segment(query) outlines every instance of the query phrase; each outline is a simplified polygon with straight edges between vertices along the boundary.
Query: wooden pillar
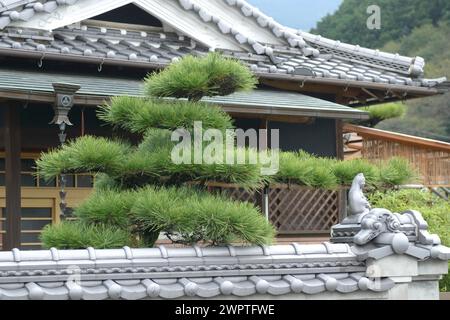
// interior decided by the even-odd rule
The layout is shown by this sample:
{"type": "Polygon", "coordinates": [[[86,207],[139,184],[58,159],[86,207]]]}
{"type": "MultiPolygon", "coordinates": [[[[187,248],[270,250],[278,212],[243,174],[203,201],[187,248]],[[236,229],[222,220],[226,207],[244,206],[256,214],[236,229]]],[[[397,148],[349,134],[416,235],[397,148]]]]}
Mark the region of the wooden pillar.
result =
{"type": "Polygon", "coordinates": [[[335,119],[336,133],[336,153],[337,159],[342,160],[344,160],[344,151],[343,132],[343,121],[338,119],[336,121],[335,119]]]}
{"type": "Polygon", "coordinates": [[[20,115],[20,109],[18,105],[14,103],[8,103],[4,109],[5,119],[4,135],[5,139],[5,183],[6,205],[6,234],[4,250],[9,250],[20,247],[21,215],[21,162],[20,158],[21,146],[20,115]]]}
{"type": "MultiPolygon", "coordinates": [[[[259,201],[262,212],[267,220],[268,221],[270,221],[269,196],[269,187],[266,186],[266,187],[262,189],[259,193],[257,193],[259,196],[259,201]]],[[[259,129],[262,130],[266,130],[264,134],[258,136],[261,140],[259,143],[259,150],[262,151],[267,150],[270,146],[268,139],[269,141],[269,122],[267,118],[264,118],[260,120],[260,125],[259,129]]]]}

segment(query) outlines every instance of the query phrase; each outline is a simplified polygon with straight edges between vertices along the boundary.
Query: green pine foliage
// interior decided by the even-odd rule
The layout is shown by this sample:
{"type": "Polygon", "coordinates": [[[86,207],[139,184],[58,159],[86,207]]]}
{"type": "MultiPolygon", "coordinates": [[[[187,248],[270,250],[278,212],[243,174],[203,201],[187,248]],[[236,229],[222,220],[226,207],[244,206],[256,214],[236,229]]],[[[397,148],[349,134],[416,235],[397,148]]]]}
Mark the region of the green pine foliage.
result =
{"type": "Polygon", "coordinates": [[[298,184],[318,188],[331,189],[337,187],[337,180],[335,175],[333,174],[332,169],[336,161],[332,159],[324,158],[317,158],[302,152],[282,152],[280,155],[280,167],[279,171],[274,178],[277,182],[298,184]]]}
{"type": "Polygon", "coordinates": [[[191,188],[167,188],[161,189],[145,188],[137,198],[132,210],[136,222],[145,232],[162,231],[174,242],[185,244],[194,244],[200,242],[216,245],[221,245],[229,243],[267,244],[272,242],[275,232],[274,228],[261,218],[261,213],[250,203],[234,201],[216,195],[212,195],[201,191],[195,191],[191,188]]]}
{"type": "Polygon", "coordinates": [[[151,74],[146,80],[146,88],[148,96],[161,97],[187,98],[194,101],[199,100],[205,96],[221,96],[228,95],[237,91],[245,91],[253,89],[256,85],[257,81],[255,77],[241,61],[234,59],[222,57],[219,53],[210,53],[203,57],[186,56],[179,62],[173,63],[166,69],[162,72],[156,72],[151,74]]]}
{"type": "Polygon", "coordinates": [[[233,128],[231,117],[220,108],[199,102],[191,102],[179,100],[175,101],[167,101],[125,96],[119,96],[112,99],[110,103],[104,105],[99,108],[97,114],[98,118],[114,126],[137,133],[144,133],[150,128],[157,128],[174,130],[180,128],[193,128],[195,121],[202,121],[202,125],[205,130],[212,128],[222,130],[233,128]]]}
{"type": "Polygon", "coordinates": [[[407,183],[415,182],[418,178],[418,174],[416,170],[412,169],[407,160],[399,157],[395,157],[384,163],[379,171],[379,179],[381,184],[387,188],[401,185],[407,183]]]}
{"type": "MultiPolygon", "coordinates": [[[[443,245],[450,246],[450,202],[442,199],[425,190],[411,190],[403,189],[405,190],[382,192],[379,191],[372,194],[368,197],[373,207],[388,208],[394,212],[401,212],[412,209],[420,211],[428,224],[430,233],[438,234],[443,245]]],[[[445,276],[440,282],[440,287],[442,291],[450,291],[450,274],[445,276]]]]}
{"type": "Polygon", "coordinates": [[[363,173],[366,179],[366,183],[373,186],[379,182],[378,178],[379,176],[379,168],[366,160],[362,159],[353,159],[346,161],[342,161],[335,164],[333,168],[333,172],[337,179],[339,184],[349,186],[352,182],[355,176],[359,173],[363,173]]]}
{"type": "Polygon", "coordinates": [[[384,104],[374,105],[367,107],[362,107],[358,109],[368,112],[370,119],[366,120],[356,121],[356,123],[371,127],[375,127],[379,123],[385,120],[397,118],[402,118],[406,114],[407,108],[405,104],[401,103],[388,103],[384,104]]]}
{"type": "Polygon", "coordinates": [[[107,138],[88,136],[83,136],[66,144],[60,148],[46,153],[42,153],[40,158],[36,162],[40,177],[50,180],[62,173],[102,172],[117,172],[120,168],[120,164],[124,162],[132,147],[126,143],[119,141],[113,141],[107,138]]]}
{"type": "Polygon", "coordinates": [[[48,225],[42,230],[41,239],[45,248],[50,248],[54,247],[60,249],[84,249],[90,247],[101,249],[120,248],[124,246],[140,247],[141,243],[135,238],[125,229],[104,225],[88,224],[77,221],[73,221],[69,222],[64,222],[54,225],[48,225]]]}
{"type": "MultiPolygon", "coordinates": [[[[195,164],[174,163],[170,155],[178,141],[172,141],[172,131],[181,128],[193,134],[194,121],[201,121],[203,130],[214,128],[222,132],[233,127],[231,118],[219,108],[195,101],[205,96],[230,94],[239,90],[250,90],[255,86],[256,80],[252,73],[240,62],[222,57],[215,53],[201,58],[189,56],[173,64],[163,71],[149,76],[146,80],[148,98],[118,97],[99,108],[98,118],[118,128],[142,135],[141,143],[133,146],[124,142],[103,138],[86,136],[72,141],[60,148],[44,154],[37,162],[38,174],[45,179],[51,179],[62,173],[95,173],[99,178],[95,185],[95,193],[75,210],[76,222],[66,222],[46,228],[41,235],[45,247],[72,248],[83,248],[89,246],[100,248],[113,248],[127,245],[142,246],[152,246],[161,232],[172,238],[174,242],[186,244],[202,243],[215,245],[235,242],[254,244],[270,244],[276,231],[253,205],[233,201],[207,193],[201,184],[211,181],[235,183],[247,188],[261,188],[267,181],[260,171],[260,166],[247,162],[241,165],[195,164]],[[189,101],[180,101],[172,98],[188,97],[189,101]],[[194,182],[195,188],[184,186],[187,182],[194,182]],[[160,99],[169,96],[173,99],[160,99]]],[[[249,154],[255,151],[233,147],[231,151],[249,154]]],[[[192,147],[187,149],[193,155],[192,147]]]]}

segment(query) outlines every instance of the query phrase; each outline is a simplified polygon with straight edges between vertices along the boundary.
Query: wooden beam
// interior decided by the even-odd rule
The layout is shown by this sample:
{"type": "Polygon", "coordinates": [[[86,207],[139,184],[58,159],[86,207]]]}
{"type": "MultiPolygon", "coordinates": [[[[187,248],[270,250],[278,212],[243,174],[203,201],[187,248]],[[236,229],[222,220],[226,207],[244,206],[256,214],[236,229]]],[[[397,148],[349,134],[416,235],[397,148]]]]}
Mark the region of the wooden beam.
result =
{"type": "Polygon", "coordinates": [[[365,88],[362,88],[362,92],[363,91],[368,95],[375,99],[376,99],[381,102],[383,102],[385,98],[385,97],[378,95],[371,91],[365,88]]]}
{"type": "Polygon", "coordinates": [[[4,135],[5,139],[5,171],[6,217],[6,234],[4,250],[9,250],[20,247],[21,215],[21,161],[20,157],[21,145],[20,114],[20,106],[16,103],[10,103],[4,107],[5,119],[4,135]]]}
{"type": "Polygon", "coordinates": [[[346,123],[343,128],[343,132],[354,132],[363,137],[364,138],[370,138],[374,139],[390,141],[408,145],[415,146],[420,148],[440,151],[445,152],[450,152],[450,143],[445,142],[441,141],[424,138],[403,134],[387,131],[371,128],[359,126],[354,125],[346,123]]]}
{"type": "Polygon", "coordinates": [[[344,151],[343,132],[343,121],[341,120],[335,120],[336,134],[336,151],[337,159],[343,160],[344,158],[344,151]]]}
{"type": "Polygon", "coordinates": [[[230,112],[229,115],[234,118],[253,119],[263,119],[269,121],[281,122],[294,123],[300,123],[304,124],[311,123],[313,118],[304,116],[300,116],[278,115],[267,115],[263,114],[247,113],[242,113],[230,112]]]}

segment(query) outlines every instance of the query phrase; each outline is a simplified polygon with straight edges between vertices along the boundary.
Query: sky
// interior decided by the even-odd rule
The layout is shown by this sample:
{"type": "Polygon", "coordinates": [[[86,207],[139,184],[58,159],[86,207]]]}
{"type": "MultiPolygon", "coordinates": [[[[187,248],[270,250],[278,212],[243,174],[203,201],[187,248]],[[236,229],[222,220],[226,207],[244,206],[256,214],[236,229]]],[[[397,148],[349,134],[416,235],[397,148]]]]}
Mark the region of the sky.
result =
{"type": "Polygon", "coordinates": [[[247,0],[248,2],[257,7],[266,14],[272,17],[280,23],[293,28],[300,29],[304,31],[308,31],[315,26],[320,19],[327,14],[335,11],[343,0],[247,0]]]}

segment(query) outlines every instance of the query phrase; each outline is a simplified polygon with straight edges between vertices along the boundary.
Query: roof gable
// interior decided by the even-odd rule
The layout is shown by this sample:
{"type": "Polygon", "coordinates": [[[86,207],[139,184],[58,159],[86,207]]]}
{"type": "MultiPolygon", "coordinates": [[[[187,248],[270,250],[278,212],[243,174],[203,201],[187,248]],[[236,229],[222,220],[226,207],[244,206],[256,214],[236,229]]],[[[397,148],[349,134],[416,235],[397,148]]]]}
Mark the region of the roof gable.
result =
{"type": "Polygon", "coordinates": [[[237,58],[249,65],[256,74],[268,79],[276,78],[291,81],[302,81],[302,89],[305,81],[314,82],[328,81],[334,86],[352,87],[364,89],[361,96],[345,93],[347,98],[364,103],[383,100],[387,97],[404,98],[411,92],[419,95],[436,93],[436,91],[418,90],[414,87],[438,87],[445,79],[423,79],[424,60],[419,57],[411,58],[343,43],[284,26],[243,0],[40,0],[1,0],[0,5],[0,55],[36,57],[40,59],[59,59],[90,63],[138,66],[148,68],[163,67],[174,59],[189,54],[200,55],[217,49],[225,55],[237,58]],[[93,25],[89,19],[132,3],[162,22],[163,28],[151,30],[107,22],[93,25]],[[372,89],[380,92],[366,92],[372,89]]]}
{"type": "Polygon", "coordinates": [[[39,2],[34,0],[6,0],[1,2],[0,13],[0,28],[8,26],[46,30],[52,30],[85,20],[128,4],[133,3],[142,9],[163,22],[165,27],[187,36],[210,48],[215,48],[231,50],[253,52],[270,56],[277,62],[273,55],[273,46],[286,46],[297,49],[301,55],[317,57],[330,54],[357,61],[363,64],[377,65],[381,69],[398,72],[405,75],[419,76],[423,74],[424,60],[420,58],[411,58],[345,44],[301,31],[285,27],[243,0],[88,0],[56,0],[39,2]]]}

